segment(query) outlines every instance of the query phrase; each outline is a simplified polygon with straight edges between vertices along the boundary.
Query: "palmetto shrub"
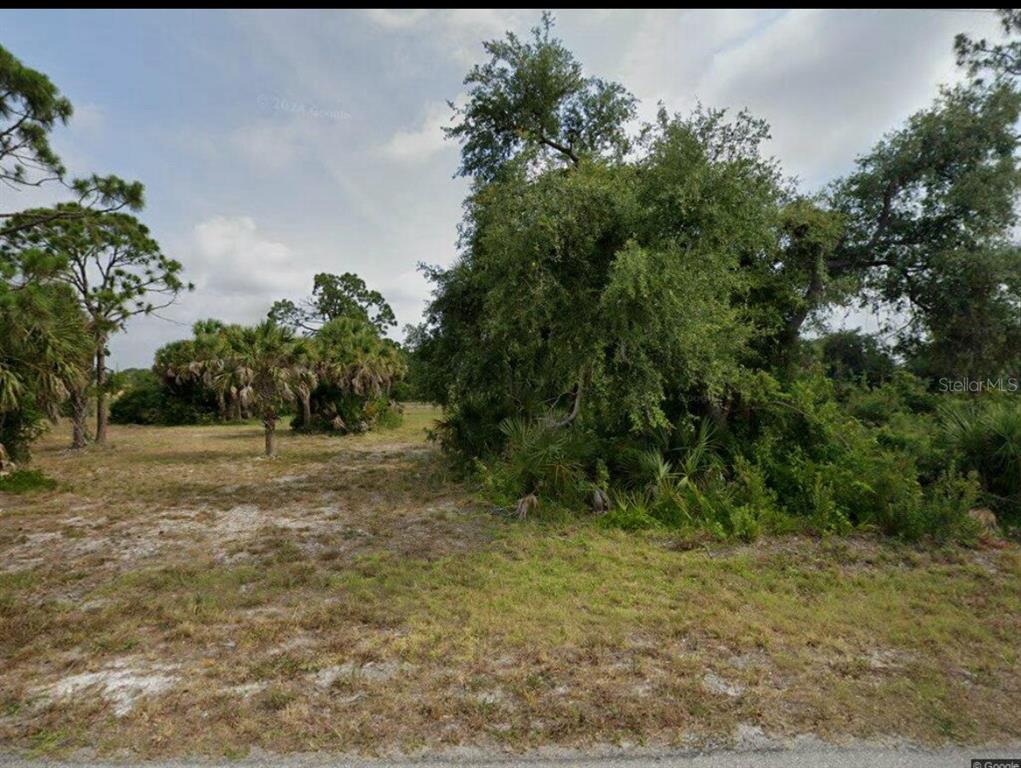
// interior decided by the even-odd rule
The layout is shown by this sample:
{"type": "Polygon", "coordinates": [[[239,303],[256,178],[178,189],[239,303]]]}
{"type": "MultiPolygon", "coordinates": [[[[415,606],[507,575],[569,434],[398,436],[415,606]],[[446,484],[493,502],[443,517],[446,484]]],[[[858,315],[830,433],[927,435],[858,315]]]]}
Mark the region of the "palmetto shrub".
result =
{"type": "Polygon", "coordinates": [[[977,473],[987,503],[1004,519],[1016,524],[1021,521],[1021,404],[1009,397],[1002,399],[946,407],[941,412],[944,438],[956,457],[957,465],[963,470],[977,473]]]}
{"type": "Polygon", "coordinates": [[[592,452],[590,440],[578,428],[557,428],[542,420],[530,420],[514,418],[504,420],[499,427],[506,440],[505,447],[499,458],[488,465],[479,464],[480,474],[488,488],[505,504],[531,494],[540,500],[553,501],[559,504],[581,504],[592,485],[586,470],[592,452]]]}

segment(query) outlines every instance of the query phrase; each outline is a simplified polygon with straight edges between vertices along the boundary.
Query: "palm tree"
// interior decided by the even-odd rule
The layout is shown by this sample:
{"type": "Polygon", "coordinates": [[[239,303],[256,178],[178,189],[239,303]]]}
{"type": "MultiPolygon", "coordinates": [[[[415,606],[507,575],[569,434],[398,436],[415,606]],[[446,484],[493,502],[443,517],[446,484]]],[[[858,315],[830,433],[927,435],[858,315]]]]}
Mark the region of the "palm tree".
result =
{"type": "Polygon", "coordinates": [[[225,368],[225,341],[229,326],[216,319],[197,320],[193,325],[193,338],[174,342],[166,345],[157,352],[154,368],[155,372],[171,384],[180,385],[190,381],[210,391],[216,398],[220,421],[240,420],[242,416],[238,394],[241,386],[233,372],[225,368]]]}
{"type": "Polygon", "coordinates": [[[295,390],[302,407],[302,418],[301,427],[306,430],[311,428],[311,401],[312,395],[319,382],[317,351],[314,345],[306,344],[306,357],[296,376],[295,390]]]}
{"type": "Polygon", "coordinates": [[[215,385],[215,376],[219,368],[224,343],[226,326],[221,321],[214,319],[197,320],[193,325],[192,358],[188,367],[189,374],[200,381],[214,392],[217,400],[218,416],[221,421],[227,421],[230,416],[229,401],[231,390],[215,385]]]}
{"type": "Polygon", "coordinates": [[[29,442],[38,434],[40,422],[46,418],[55,420],[59,414],[59,405],[74,391],[83,390],[87,386],[91,352],[85,321],[72,295],[63,286],[30,280],[23,274],[7,276],[0,290],[0,472],[8,469],[12,460],[27,458],[29,442]]]}
{"type": "Polygon", "coordinates": [[[266,456],[275,456],[275,430],[280,405],[294,401],[310,361],[309,342],[295,337],[293,331],[269,319],[255,326],[246,327],[232,326],[225,329],[223,336],[223,347],[216,365],[218,370],[213,378],[222,386],[226,382],[237,391],[237,396],[243,405],[251,403],[260,413],[264,428],[266,456]]]}
{"type": "Polygon", "coordinates": [[[403,374],[404,364],[395,345],[380,337],[377,330],[367,323],[347,317],[341,317],[326,323],[318,332],[315,338],[318,352],[317,370],[321,381],[332,383],[344,391],[350,391],[361,396],[376,396],[388,392],[394,381],[403,374]]]}

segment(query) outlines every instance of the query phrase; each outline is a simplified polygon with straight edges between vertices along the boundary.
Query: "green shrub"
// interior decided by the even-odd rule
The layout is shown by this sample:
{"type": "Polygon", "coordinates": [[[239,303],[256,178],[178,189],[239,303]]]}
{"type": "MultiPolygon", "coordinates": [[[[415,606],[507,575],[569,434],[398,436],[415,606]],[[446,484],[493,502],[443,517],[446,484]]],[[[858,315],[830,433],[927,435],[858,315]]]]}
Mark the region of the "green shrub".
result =
{"type": "Polygon", "coordinates": [[[767,516],[778,511],[778,502],[776,493],[768,487],[766,480],[760,468],[745,457],[738,455],[734,460],[735,504],[756,510],[760,516],[767,516]]]}
{"type": "Polygon", "coordinates": [[[21,469],[0,477],[0,492],[19,494],[42,490],[51,490],[57,487],[57,481],[44,475],[41,471],[21,469]]]}
{"type": "Polygon", "coordinates": [[[879,345],[875,338],[857,331],[840,331],[828,335],[819,340],[820,355],[828,376],[841,382],[858,384],[875,385],[890,379],[894,374],[895,362],[889,353],[879,345]]]}
{"type": "Polygon", "coordinates": [[[642,494],[631,493],[614,494],[610,511],[599,519],[599,525],[606,528],[616,528],[627,531],[636,531],[660,527],[663,523],[650,513],[647,501],[642,494]]]}
{"type": "MultiPolygon", "coordinates": [[[[783,529],[791,525],[788,516],[805,520],[818,533],[845,534],[856,527],[872,527],[891,535],[917,538],[923,492],[915,459],[911,452],[890,447],[881,440],[882,429],[868,426],[841,406],[830,386],[816,375],[792,383],[788,391],[760,409],[756,431],[749,435],[752,445],[749,458],[756,479],[748,480],[749,467],[743,469],[746,496],[750,487],[759,498],[751,502],[767,510],[773,499],[781,514],[766,517],[783,529]]],[[[890,398],[897,408],[905,408],[899,396],[890,398]]],[[[883,418],[892,418],[893,410],[883,418]]]]}
{"type": "Polygon", "coordinates": [[[174,396],[158,383],[147,382],[121,394],[110,406],[110,419],[112,423],[169,426],[211,423],[215,417],[214,413],[174,396]]]}
{"type": "Polygon", "coordinates": [[[821,474],[816,474],[811,489],[811,502],[812,506],[811,525],[818,533],[843,535],[849,532],[851,528],[851,524],[846,515],[835,500],[832,486],[826,482],[821,474]]]}
{"type": "Polygon", "coordinates": [[[938,541],[957,541],[965,543],[975,543],[981,530],[981,524],[969,516],[968,511],[976,507],[981,493],[981,488],[977,475],[973,473],[966,476],[960,475],[956,470],[950,469],[929,488],[922,511],[922,519],[920,529],[938,541]]]}
{"type": "Polygon", "coordinates": [[[921,414],[934,412],[938,403],[936,396],[930,391],[924,380],[906,371],[899,370],[887,381],[877,386],[849,386],[841,388],[847,411],[852,416],[870,425],[884,425],[897,416],[905,414],[921,414]]]}
{"type": "Polygon", "coordinates": [[[966,513],[978,500],[979,483],[1004,495],[1017,492],[1008,473],[1017,456],[1009,452],[1021,428],[1018,412],[994,409],[973,420],[958,419],[953,439],[941,437],[931,403],[914,376],[897,374],[879,388],[857,390],[841,402],[833,383],[817,372],[790,381],[784,390],[765,381],[760,400],[749,400],[728,433],[720,433],[705,419],[681,418],[676,425],[609,444],[578,425],[556,429],[544,421],[507,419],[500,425],[504,449],[497,457],[476,461],[476,475],[489,497],[506,507],[528,494],[535,494],[546,508],[586,510],[596,488],[608,493],[612,502],[600,525],[629,530],[655,528],[703,531],[714,537],[752,541],[762,535],[809,531],[824,535],[845,535],[860,528],[911,541],[973,541],[976,527],[966,513]],[[975,470],[973,478],[953,471],[953,456],[960,455],[962,468],[975,470]],[[869,422],[859,418],[866,403],[877,404],[869,422]]]}
{"type": "Polygon", "coordinates": [[[111,423],[170,426],[212,423],[216,417],[216,404],[207,391],[190,383],[175,384],[160,379],[150,371],[134,373],[125,383],[126,389],[114,398],[110,407],[110,419],[111,423]]]}
{"type": "Polygon", "coordinates": [[[312,419],[309,425],[304,424],[303,413],[299,407],[291,422],[291,428],[298,431],[329,432],[340,434],[359,434],[375,428],[389,429],[399,427],[403,420],[403,409],[398,403],[385,395],[371,396],[360,394],[349,389],[330,384],[318,386],[313,392],[311,398],[312,419]]]}
{"type": "Polygon", "coordinates": [[[891,415],[889,421],[875,430],[876,439],[883,450],[910,457],[916,466],[920,481],[926,484],[934,482],[952,462],[952,455],[940,437],[940,428],[937,418],[931,414],[918,414],[902,412],[891,415]]]}
{"type": "Polygon", "coordinates": [[[742,505],[730,510],[730,532],[732,536],[746,542],[752,542],[760,536],[762,528],[757,511],[750,507],[742,505]]]}
{"type": "Polygon", "coordinates": [[[506,446],[495,471],[502,493],[515,498],[531,493],[540,498],[551,499],[566,504],[584,504],[586,493],[593,486],[586,473],[586,466],[591,452],[590,443],[576,427],[557,428],[537,420],[507,419],[499,426],[506,439],[506,446]]]}
{"type": "Polygon", "coordinates": [[[164,394],[158,385],[148,384],[126,391],[115,399],[110,406],[110,422],[115,423],[127,423],[153,425],[161,423],[161,417],[165,402],[164,394]]]}
{"type": "Polygon", "coordinates": [[[48,418],[46,413],[36,408],[32,398],[27,397],[21,408],[4,413],[0,423],[0,442],[8,452],[9,458],[18,463],[24,463],[31,459],[31,444],[46,431],[48,418]]]}
{"type": "Polygon", "coordinates": [[[941,411],[944,439],[955,457],[957,466],[965,472],[975,472],[982,488],[984,500],[1003,519],[1012,522],[1021,521],[1021,404],[1011,398],[969,402],[948,406],[941,411]]]}
{"type": "Polygon", "coordinates": [[[396,400],[392,400],[386,397],[382,397],[378,399],[371,416],[373,427],[377,429],[395,429],[401,426],[403,422],[403,406],[396,400]]]}

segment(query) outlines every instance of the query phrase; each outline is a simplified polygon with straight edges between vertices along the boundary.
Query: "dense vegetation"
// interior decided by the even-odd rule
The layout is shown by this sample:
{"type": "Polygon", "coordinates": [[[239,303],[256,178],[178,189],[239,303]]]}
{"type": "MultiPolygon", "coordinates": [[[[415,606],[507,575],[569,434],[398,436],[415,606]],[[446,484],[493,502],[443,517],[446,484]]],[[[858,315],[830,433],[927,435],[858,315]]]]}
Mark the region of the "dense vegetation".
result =
{"type": "Polygon", "coordinates": [[[394,426],[400,419],[398,407],[391,399],[391,388],[404,375],[405,359],[398,345],[381,335],[387,326],[379,318],[393,318],[392,310],[377,292],[369,291],[359,277],[349,273],[342,276],[317,274],[312,298],[300,306],[288,300],[275,303],[264,322],[249,329],[212,319],[195,322],[192,338],[173,342],[157,349],[152,373],[132,376],[112,407],[114,422],[170,425],[236,421],[255,416],[265,425],[267,454],[273,454],[276,423],[283,413],[295,412],[291,427],[305,431],[328,431],[342,434],[362,432],[375,426],[394,426]]]}
{"type": "MultiPolygon", "coordinates": [[[[992,517],[975,507],[989,506],[1008,527],[1021,523],[1021,411],[1014,396],[1021,359],[1021,253],[1011,238],[1018,216],[1018,42],[997,46],[959,36],[955,49],[974,78],[942,90],[934,102],[857,159],[852,173],[807,196],[761,148],[769,127],[749,114],[702,109],[684,117],[661,110],[655,123],[630,131],[636,101],[623,86],[587,76],[544,19],[528,40],[511,35],[485,44],[490,58],[466,76],[468,98],[447,134],[462,146],[460,173],[473,181],[462,226],[461,256],[450,269],[426,268],[437,288],[425,322],[412,336],[417,384],[446,410],[437,436],[478,478],[495,500],[523,515],[592,508],[609,525],[685,527],[752,539],[761,531],[843,532],[864,526],[907,538],[974,538],[992,517]],[[868,307],[890,320],[877,336],[817,332],[832,307],[868,307]],[[983,393],[953,394],[969,380],[981,382],[983,393]]],[[[1004,29],[1016,34],[1020,16],[1004,12],[1004,29]]]]}
{"type": "Polygon", "coordinates": [[[134,317],[163,307],[191,288],[136,214],[143,206],[143,186],[112,177],[69,178],[47,137],[73,114],[70,104],[49,80],[0,48],[0,182],[11,186],[63,184],[69,199],[49,208],[0,212],[0,471],[28,458],[32,439],[61,412],[71,417],[73,448],[105,442],[109,401],[114,421],[164,425],[260,419],[271,455],[279,419],[290,415],[293,429],[352,433],[399,422],[398,397],[422,397],[445,406],[435,437],[499,504],[524,516],[598,512],[602,524],[631,529],[664,526],[749,539],[763,532],[876,530],[911,539],[971,539],[1021,525],[1021,413],[1015,397],[1021,365],[1021,252],[1015,243],[1021,175],[1016,129],[1021,111],[1021,14],[1003,11],[1004,44],[958,36],[954,46],[966,77],[855,160],[852,172],[809,194],[762,150],[770,129],[754,115],[704,108],[683,116],[661,109],[654,123],[635,126],[636,100],[623,85],[589,76],[554,34],[550,15],[525,40],[514,35],[484,44],[489,60],[471,70],[448,136],[462,146],[459,173],[471,179],[457,260],[450,268],[426,267],[436,289],[423,325],[407,329],[404,349],[386,337],[397,321],[383,296],[354,274],[316,274],[309,299],[276,301],[264,322],[248,327],[203,319],[190,337],[159,348],[151,371],[109,374],[107,342],[134,317]],[[887,322],[876,334],[826,331],[834,308],[867,309],[887,322]],[[86,421],[94,403],[94,435],[86,421]]]}

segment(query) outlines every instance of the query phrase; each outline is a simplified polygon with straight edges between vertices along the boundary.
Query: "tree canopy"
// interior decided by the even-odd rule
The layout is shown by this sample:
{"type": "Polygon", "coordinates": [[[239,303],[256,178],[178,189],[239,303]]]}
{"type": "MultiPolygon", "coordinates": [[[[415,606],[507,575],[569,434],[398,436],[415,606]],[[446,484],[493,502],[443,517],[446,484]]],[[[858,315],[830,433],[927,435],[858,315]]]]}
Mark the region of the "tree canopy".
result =
{"type": "MultiPolygon", "coordinates": [[[[87,319],[89,333],[93,341],[94,372],[97,400],[97,443],[105,440],[107,415],[105,390],[107,345],[110,334],[122,330],[129,317],[148,314],[173,302],[181,291],[190,288],[181,279],[182,264],[164,254],[145,226],[133,216],[118,212],[99,212],[81,208],[76,204],[65,204],[56,209],[69,212],[42,223],[38,211],[28,211],[18,216],[37,220],[37,224],[8,233],[4,239],[3,248],[12,251],[36,250],[47,255],[55,265],[54,276],[73,290],[87,319]]],[[[80,442],[80,424],[75,443],[80,442]]]]}
{"type": "Polygon", "coordinates": [[[355,274],[348,272],[341,274],[319,273],[314,276],[312,296],[299,304],[287,299],[276,301],[269,311],[269,318],[294,329],[314,333],[325,323],[344,317],[362,320],[372,325],[380,333],[385,333],[390,328],[396,326],[396,319],[390,306],[379,292],[368,288],[363,279],[355,274]]]}
{"type": "Polygon", "coordinates": [[[39,186],[52,182],[62,183],[75,197],[77,206],[63,206],[26,212],[0,210],[0,236],[20,231],[55,220],[78,217],[87,209],[110,211],[126,208],[137,210],[143,206],[144,188],[139,182],[128,182],[116,176],[91,175],[68,180],[65,166],[50,144],[50,134],[57,126],[67,124],[73,113],[72,104],[44,74],[26,66],[6,49],[0,46],[0,185],[15,189],[28,186],[39,186]]]}
{"type": "Polygon", "coordinates": [[[1021,94],[1003,82],[990,87],[962,86],[944,91],[932,106],[911,116],[904,127],[889,134],[858,161],[854,172],[832,186],[832,206],[842,214],[847,226],[831,263],[832,273],[856,273],[863,281],[862,302],[891,304],[908,312],[908,323],[896,333],[904,351],[925,349],[934,373],[966,369],[977,375],[993,375],[1017,360],[1021,347],[1021,329],[1015,309],[1020,298],[1016,277],[1021,266],[1021,253],[1011,239],[1018,218],[1016,205],[1021,184],[1015,129],[1021,107],[1021,94]]]}
{"type": "Polygon", "coordinates": [[[625,124],[635,115],[635,99],[619,84],[583,75],[581,66],[559,40],[552,36],[553,18],[546,12],[527,41],[509,32],[504,39],[483,43],[490,61],[474,67],[465,78],[468,97],[466,105],[454,108],[455,125],[445,129],[447,135],[463,144],[459,174],[491,180],[509,160],[522,155],[532,162],[577,165],[582,158],[607,154],[620,157],[629,148],[625,124]]]}

